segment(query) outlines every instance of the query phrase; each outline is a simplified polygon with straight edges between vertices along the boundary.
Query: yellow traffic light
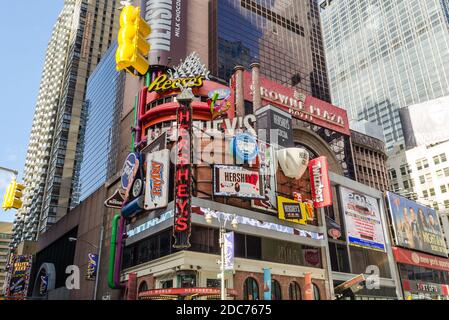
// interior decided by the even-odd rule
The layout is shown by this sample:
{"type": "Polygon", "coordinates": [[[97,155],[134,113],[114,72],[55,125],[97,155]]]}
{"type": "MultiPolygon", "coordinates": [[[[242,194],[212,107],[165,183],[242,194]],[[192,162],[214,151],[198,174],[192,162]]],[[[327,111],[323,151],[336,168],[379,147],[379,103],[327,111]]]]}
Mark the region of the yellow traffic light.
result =
{"type": "Polygon", "coordinates": [[[22,199],[23,194],[22,192],[25,187],[24,185],[20,184],[15,180],[13,180],[9,185],[4,196],[2,207],[4,210],[15,209],[20,209],[22,206],[22,199]]]}
{"type": "Polygon", "coordinates": [[[139,74],[144,75],[148,72],[149,64],[146,58],[150,50],[150,46],[146,40],[146,39],[151,32],[151,27],[140,17],[140,9],[141,8],[129,5],[123,8],[120,18],[120,29],[118,35],[118,48],[116,54],[116,60],[117,70],[119,71],[133,67],[139,74]]]}

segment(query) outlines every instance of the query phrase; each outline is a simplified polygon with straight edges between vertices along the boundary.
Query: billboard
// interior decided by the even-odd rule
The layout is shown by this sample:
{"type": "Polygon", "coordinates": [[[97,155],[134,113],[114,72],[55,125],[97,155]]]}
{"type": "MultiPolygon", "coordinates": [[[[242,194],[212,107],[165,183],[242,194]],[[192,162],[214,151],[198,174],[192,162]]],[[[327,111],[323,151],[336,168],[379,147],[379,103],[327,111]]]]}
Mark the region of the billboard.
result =
{"type": "Polygon", "coordinates": [[[148,154],[146,160],[146,174],[145,197],[144,205],[146,210],[153,210],[166,207],[168,203],[170,160],[170,151],[167,149],[148,154]]]}
{"type": "Polygon", "coordinates": [[[426,252],[431,254],[443,256],[447,257],[447,250],[443,233],[437,213],[435,210],[419,204],[402,196],[387,192],[387,197],[395,235],[395,243],[399,246],[414,250],[426,252]]]}
{"type": "Polygon", "coordinates": [[[342,187],[340,189],[341,199],[345,220],[348,243],[354,246],[386,252],[384,233],[378,201],[377,199],[356,191],[342,187]]]}
{"type": "Polygon", "coordinates": [[[150,45],[149,61],[151,65],[170,65],[177,64],[182,58],[186,56],[187,50],[187,1],[177,0],[142,0],[141,3],[142,9],[141,9],[144,20],[150,25],[152,31],[147,40],[150,45]]]}
{"type": "Polygon", "coordinates": [[[263,192],[263,186],[260,172],[257,170],[246,169],[242,167],[233,166],[214,165],[214,196],[234,197],[252,199],[265,199],[263,192]]]}
{"type": "Polygon", "coordinates": [[[88,263],[86,276],[86,280],[93,280],[95,279],[97,275],[98,265],[98,258],[99,258],[98,254],[88,253],[88,263]]]}
{"type": "Polygon", "coordinates": [[[18,299],[26,297],[28,289],[29,283],[30,274],[32,265],[32,255],[14,255],[11,262],[10,271],[10,277],[6,292],[6,296],[11,299],[18,299]]]}

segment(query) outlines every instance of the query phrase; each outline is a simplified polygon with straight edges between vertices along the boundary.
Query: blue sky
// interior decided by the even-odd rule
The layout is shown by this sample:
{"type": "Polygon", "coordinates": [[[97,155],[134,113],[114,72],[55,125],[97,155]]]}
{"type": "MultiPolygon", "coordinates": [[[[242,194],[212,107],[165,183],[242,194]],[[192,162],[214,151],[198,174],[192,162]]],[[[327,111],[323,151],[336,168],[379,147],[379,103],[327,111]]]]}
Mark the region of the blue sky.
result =
{"type": "MultiPolygon", "coordinates": [[[[46,47],[50,37],[54,23],[63,6],[63,0],[29,0],[25,1],[11,1],[0,10],[0,27],[2,31],[0,55],[0,68],[2,74],[0,81],[0,166],[16,169],[20,172],[19,180],[21,180],[34,111],[36,99],[38,92],[46,47]]],[[[5,190],[11,178],[7,173],[0,172],[0,201],[2,201],[5,190]]],[[[15,210],[11,210],[6,213],[0,209],[0,221],[6,221],[13,222],[15,210]]]]}

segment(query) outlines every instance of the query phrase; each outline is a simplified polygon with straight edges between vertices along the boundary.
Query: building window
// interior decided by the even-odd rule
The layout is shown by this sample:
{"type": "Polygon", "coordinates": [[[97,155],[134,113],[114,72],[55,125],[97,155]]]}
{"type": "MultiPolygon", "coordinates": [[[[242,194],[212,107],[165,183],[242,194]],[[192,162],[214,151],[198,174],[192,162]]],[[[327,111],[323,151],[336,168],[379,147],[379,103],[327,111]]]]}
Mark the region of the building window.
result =
{"type": "Polygon", "coordinates": [[[395,169],[391,169],[390,171],[389,169],[389,174],[391,179],[397,179],[397,174],[395,169]]]}
{"type": "Polygon", "coordinates": [[[178,283],[180,284],[180,288],[192,288],[196,287],[196,275],[193,273],[186,273],[178,276],[178,283]]]}
{"type": "Polygon", "coordinates": [[[436,195],[434,187],[433,189],[432,187],[429,191],[431,196],[435,196],[436,195]]]}
{"type": "Polygon", "coordinates": [[[301,300],[301,290],[299,284],[296,282],[291,282],[289,286],[289,299],[292,300],[301,300]]]}
{"type": "Polygon", "coordinates": [[[438,165],[440,162],[439,156],[434,156],[433,158],[435,165],[438,165]]]}
{"type": "Polygon", "coordinates": [[[445,208],[448,209],[449,209],[449,200],[445,200],[444,203],[445,208]]]}
{"type": "Polygon", "coordinates": [[[426,180],[425,181],[425,176],[424,175],[419,177],[420,181],[421,184],[425,184],[426,180]]]}
{"type": "Polygon", "coordinates": [[[423,196],[424,198],[428,198],[429,195],[427,190],[424,190],[423,192],[423,196]]]}
{"type": "Polygon", "coordinates": [[[279,282],[276,280],[272,280],[271,284],[271,288],[272,300],[282,300],[281,288],[279,282]]]}
{"type": "Polygon", "coordinates": [[[446,193],[447,192],[447,188],[446,185],[441,185],[440,188],[442,193],[446,193]]]}
{"type": "Polygon", "coordinates": [[[441,154],[440,157],[441,162],[446,162],[447,160],[445,152],[444,154],[441,154]]]}
{"type": "Polygon", "coordinates": [[[173,280],[168,280],[166,281],[162,281],[161,284],[162,289],[174,288],[173,287],[173,280]]]}
{"type": "Polygon", "coordinates": [[[148,291],[148,285],[146,281],[143,281],[139,286],[138,293],[139,291],[139,293],[148,291]]]}
{"type": "Polygon", "coordinates": [[[250,277],[245,280],[243,288],[243,299],[246,300],[259,300],[259,289],[257,281],[254,278],[250,277]]]}
{"type": "Polygon", "coordinates": [[[320,291],[317,285],[313,283],[312,285],[313,287],[313,296],[314,300],[319,300],[321,299],[320,295],[320,291]]]}

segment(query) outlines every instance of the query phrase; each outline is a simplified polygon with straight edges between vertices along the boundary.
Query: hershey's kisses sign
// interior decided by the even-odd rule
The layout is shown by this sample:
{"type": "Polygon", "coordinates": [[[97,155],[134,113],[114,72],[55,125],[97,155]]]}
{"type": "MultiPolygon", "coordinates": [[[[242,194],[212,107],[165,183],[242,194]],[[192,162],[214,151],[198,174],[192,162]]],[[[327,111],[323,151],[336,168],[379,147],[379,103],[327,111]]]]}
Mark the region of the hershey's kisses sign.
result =
{"type": "Polygon", "coordinates": [[[155,78],[149,86],[147,91],[154,92],[160,92],[180,90],[180,88],[199,88],[203,86],[205,80],[210,80],[209,76],[210,74],[205,65],[202,64],[200,58],[196,52],[194,52],[188,56],[185,61],[181,63],[179,67],[174,67],[173,70],[168,70],[167,74],[163,74],[155,78]]]}

